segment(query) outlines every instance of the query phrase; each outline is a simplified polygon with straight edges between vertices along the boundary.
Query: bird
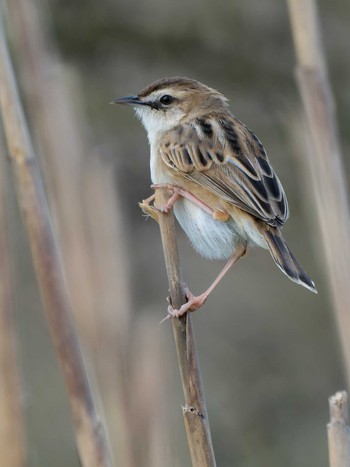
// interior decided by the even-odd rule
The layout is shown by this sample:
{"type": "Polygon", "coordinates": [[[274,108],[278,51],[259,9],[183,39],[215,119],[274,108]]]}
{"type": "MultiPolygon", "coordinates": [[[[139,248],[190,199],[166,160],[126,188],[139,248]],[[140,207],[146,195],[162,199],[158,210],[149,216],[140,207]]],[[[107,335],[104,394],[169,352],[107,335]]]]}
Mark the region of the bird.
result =
{"type": "MultiPolygon", "coordinates": [[[[187,235],[194,249],[205,258],[227,260],[226,265],[209,288],[202,295],[194,296],[185,285],[186,301],[177,311],[169,305],[168,316],[179,318],[190,311],[194,311],[202,306],[210,294],[231,267],[252,247],[256,246],[268,249],[276,265],[293,281],[317,294],[315,284],[294,256],[283,237],[281,230],[290,215],[286,194],[269,160],[263,145],[256,135],[230,111],[228,100],[222,93],[196,80],[184,77],[161,78],[148,85],[136,95],[131,95],[115,99],[111,103],[132,106],[146,131],[150,147],[150,170],[153,189],[167,189],[172,194],[166,205],[156,209],[166,213],[172,209],[178,222],[187,235]]],[[[154,217],[154,194],[142,203],[142,207],[154,217]]]]}

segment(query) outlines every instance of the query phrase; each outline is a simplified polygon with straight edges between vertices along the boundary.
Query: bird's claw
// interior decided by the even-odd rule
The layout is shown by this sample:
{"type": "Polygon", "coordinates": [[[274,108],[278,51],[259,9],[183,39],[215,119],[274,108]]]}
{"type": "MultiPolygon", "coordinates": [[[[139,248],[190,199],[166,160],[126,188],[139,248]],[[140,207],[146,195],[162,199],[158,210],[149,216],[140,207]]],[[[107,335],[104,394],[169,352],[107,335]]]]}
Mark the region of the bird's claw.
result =
{"type": "Polygon", "coordinates": [[[169,319],[170,319],[173,317],[169,314],[165,316],[159,323],[159,325],[163,324],[163,323],[169,319]]]}
{"type": "Polygon", "coordinates": [[[182,305],[178,310],[173,308],[171,301],[171,296],[167,297],[168,304],[167,315],[160,323],[161,325],[165,321],[172,318],[176,318],[178,319],[185,315],[185,314],[189,312],[193,312],[199,309],[205,302],[207,298],[207,294],[203,294],[199,296],[194,296],[190,291],[187,285],[184,283],[184,290],[187,302],[182,305]]]}
{"type": "Polygon", "coordinates": [[[153,193],[153,195],[139,203],[139,206],[146,215],[151,217],[157,222],[159,222],[158,216],[159,214],[159,209],[153,204],[155,199],[155,195],[153,193]]]}
{"type": "Polygon", "coordinates": [[[156,185],[152,184],[151,187],[154,190],[162,188],[166,189],[171,192],[171,196],[167,203],[163,206],[158,207],[154,204],[155,198],[155,193],[146,199],[139,203],[139,206],[145,214],[151,217],[159,223],[159,218],[158,216],[160,212],[165,214],[169,213],[172,209],[174,204],[181,194],[180,193],[181,189],[176,186],[164,184],[156,185]]]}

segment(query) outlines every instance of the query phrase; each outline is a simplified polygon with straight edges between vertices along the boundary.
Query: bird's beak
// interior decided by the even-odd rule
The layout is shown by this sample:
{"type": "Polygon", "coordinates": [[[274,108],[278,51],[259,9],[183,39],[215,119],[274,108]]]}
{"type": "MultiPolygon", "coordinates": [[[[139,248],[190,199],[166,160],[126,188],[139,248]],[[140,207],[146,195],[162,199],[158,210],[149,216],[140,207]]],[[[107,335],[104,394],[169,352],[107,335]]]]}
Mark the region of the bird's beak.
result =
{"type": "Polygon", "coordinates": [[[116,100],[111,101],[111,104],[119,104],[135,106],[140,105],[148,105],[144,102],[140,101],[139,97],[134,95],[135,96],[127,96],[115,99],[116,100]]]}

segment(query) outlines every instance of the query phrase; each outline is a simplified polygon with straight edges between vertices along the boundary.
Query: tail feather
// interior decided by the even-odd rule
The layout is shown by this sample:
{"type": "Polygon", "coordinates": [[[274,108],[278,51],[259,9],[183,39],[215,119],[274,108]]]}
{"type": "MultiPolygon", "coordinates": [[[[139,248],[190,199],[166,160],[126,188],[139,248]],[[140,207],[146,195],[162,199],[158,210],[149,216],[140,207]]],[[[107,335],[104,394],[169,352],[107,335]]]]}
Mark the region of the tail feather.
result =
{"type": "Polygon", "coordinates": [[[269,227],[261,232],[264,237],[270,252],[277,266],[293,281],[305,287],[316,294],[317,292],[315,285],[313,281],[304,270],[287,245],[279,229],[274,227],[269,227]]]}

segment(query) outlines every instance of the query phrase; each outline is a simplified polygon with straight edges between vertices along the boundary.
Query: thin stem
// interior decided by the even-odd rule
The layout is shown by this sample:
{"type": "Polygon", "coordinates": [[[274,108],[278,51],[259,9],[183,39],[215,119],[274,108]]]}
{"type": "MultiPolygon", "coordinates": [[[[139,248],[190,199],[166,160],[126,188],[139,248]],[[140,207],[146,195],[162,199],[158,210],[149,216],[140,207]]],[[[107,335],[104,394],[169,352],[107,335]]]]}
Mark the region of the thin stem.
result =
{"type": "Polygon", "coordinates": [[[36,273],[46,312],[48,322],[61,365],[68,393],[81,462],[84,467],[99,467],[112,466],[103,428],[98,417],[87,377],[72,315],[72,309],[65,283],[57,247],[52,228],[42,181],[36,158],[31,143],[19,98],[15,79],[11,64],[0,18],[0,100],[3,123],[17,191],[17,197],[27,231],[36,273]]]}
{"type": "Polygon", "coordinates": [[[307,152],[314,201],[319,225],[316,235],[320,234],[323,245],[324,255],[321,255],[328,275],[346,368],[348,383],[350,385],[350,316],[349,312],[350,306],[350,239],[349,235],[350,227],[350,221],[349,208],[342,156],[339,143],[337,123],[332,92],[327,73],[322,45],[316,4],[314,0],[288,0],[294,41],[296,50],[297,62],[297,78],[307,120],[311,151],[307,152]]]}
{"type": "Polygon", "coordinates": [[[348,397],[346,391],[340,392],[329,398],[330,418],[330,423],[327,425],[329,453],[330,467],[350,467],[350,429],[348,425],[348,397]]]}
{"type": "MultiPolygon", "coordinates": [[[[190,313],[179,319],[173,318],[172,323],[184,394],[185,402],[183,413],[190,453],[193,467],[212,467],[216,466],[203,388],[191,317],[190,313]]],[[[168,279],[171,303],[178,310],[185,301],[176,238],[174,217],[172,211],[167,214],[159,213],[159,224],[168,279]]],[[[164,190],[156,190],[156,202],[157,206],[164,206],[170,197],[164,190]]]]}
{"type": "MultiPolygon", "coordinates": [[[[6,176],[5,169],[5,157],[0,163],[0,281],[0,408],[0,442],[1,462],[5,465],[13,467],[23,467],[25,454],[23,431],[23,423],[17,345],[17,336],[13,313],[15,292],[12,270],[13,260],[12,262],[13,251],[9,234],[9,218],[6,176]]],[[[2,134],[0,134],[0,149],[2,157],[6,152],[2,134]]]]}
{"type": "Polygon", "coordinates": [[[43,9],[37,0],[11,0],[8,4],[8,18],[11,22],[13,56],[16,57],[18,74],[26,77],[27,105],[31,113],[31,128],[40,149],[39,154],[44,180],[49,188],[47,193],[50,210],[59,239],[59,245],[68,287],[80,336],[89,365],[88,370],[95,389],[101,396],[101,403],[107,430],[113,442],[111,446],[116,464],[125,467],[135,467],[131,414],[129,372],[131,367],[126,361],[131,340],[132,311],[127,249],[124,234],[125,222],[115,187],[115,172],[103,157],[99,157],[98,151],[92,155],[84,130],[84,116],[75,105],[78,97],[67,81],[67,70],[59,55],[50,26],[51,20],[49,8],[43,9]]]}

